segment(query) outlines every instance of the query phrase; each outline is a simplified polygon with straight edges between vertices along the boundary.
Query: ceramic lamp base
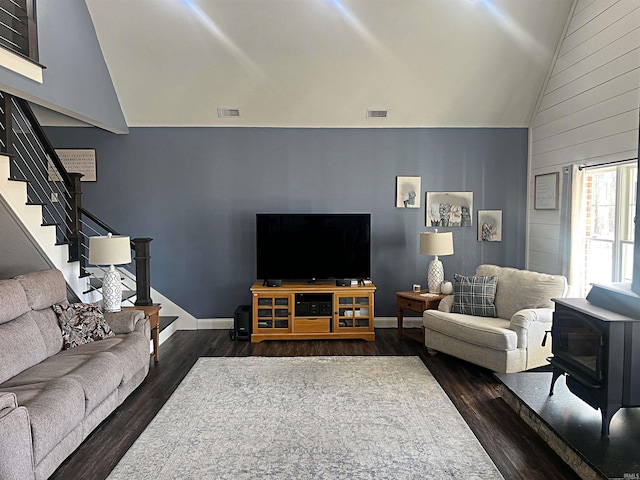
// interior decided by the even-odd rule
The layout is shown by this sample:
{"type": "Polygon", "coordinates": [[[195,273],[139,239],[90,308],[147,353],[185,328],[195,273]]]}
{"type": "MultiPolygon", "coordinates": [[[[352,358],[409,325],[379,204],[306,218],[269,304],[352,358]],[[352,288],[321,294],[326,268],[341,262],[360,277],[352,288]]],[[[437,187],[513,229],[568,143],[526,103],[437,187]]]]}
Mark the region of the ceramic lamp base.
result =
{"type": "Polygon", "coordinates": [[[444,280],[444,271],[442,263],[436,258],[429,263],[427,283],[428,283],[428,288],[430,293],[441,293],[441,286],[444,280]]]}
{"type": "Polygon", "coordinates": [[[121,311],[122,293],[122,288],[119,273],[112,267],[105,275],[103,279],[102,289],[103,299],[103,310],[106,312],[117,312],[121,311]]]}

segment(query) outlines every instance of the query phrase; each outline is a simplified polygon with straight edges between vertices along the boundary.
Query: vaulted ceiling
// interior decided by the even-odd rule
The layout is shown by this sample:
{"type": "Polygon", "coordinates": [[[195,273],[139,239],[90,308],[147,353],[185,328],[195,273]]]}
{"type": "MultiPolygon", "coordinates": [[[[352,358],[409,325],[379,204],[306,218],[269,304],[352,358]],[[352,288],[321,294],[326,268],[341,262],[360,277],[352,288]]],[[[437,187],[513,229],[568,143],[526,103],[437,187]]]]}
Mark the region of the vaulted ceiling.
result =
{"type": "Polygon", "coordinates": [[[86,0],[103,54],[128,126],[374,127],[501,127],[528,126],[575,0],[111,0],[86,0]],[[239,109],[240,117],[219,118],[218,108],[239,109]],[[367,118],[366,110],[388,110],[387,118],[367,118]]]}

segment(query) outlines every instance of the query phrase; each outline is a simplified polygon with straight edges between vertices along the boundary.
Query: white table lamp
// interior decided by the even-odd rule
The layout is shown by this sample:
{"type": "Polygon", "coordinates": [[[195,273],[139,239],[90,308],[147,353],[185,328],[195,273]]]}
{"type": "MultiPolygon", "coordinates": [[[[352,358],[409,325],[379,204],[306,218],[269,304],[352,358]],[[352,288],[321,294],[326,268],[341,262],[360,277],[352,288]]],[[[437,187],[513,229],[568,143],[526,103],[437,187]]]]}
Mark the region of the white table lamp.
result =
{"type": "Polygon", "coordinates": [[[438,258],[439,255],[450,255],[454,253],[452,232],[447,232],[439,233],[437,229],[433,232],[426,232],[420,233],[420,255],[434,255],[435,257],[429,264],[427,281],[428,287],[430,293],[441,293],[441,284],[444,282],[444,271],[442,263],[438,258]]]}
{"type": "Polygon", "coordinates": [[[121,265],[131,263],[131,246],[129,236],[113,235],[109,233],[108,236],[97,236],[89,238],[89,263],[96,265],[110,265],[109,271],[104,276],[102,285],[103,303],[104,311],[109,312],[117,312],[121,310],[122,294],[122,288],[120,279],[120,275],[115,269],[114,265],[121,265]]]}

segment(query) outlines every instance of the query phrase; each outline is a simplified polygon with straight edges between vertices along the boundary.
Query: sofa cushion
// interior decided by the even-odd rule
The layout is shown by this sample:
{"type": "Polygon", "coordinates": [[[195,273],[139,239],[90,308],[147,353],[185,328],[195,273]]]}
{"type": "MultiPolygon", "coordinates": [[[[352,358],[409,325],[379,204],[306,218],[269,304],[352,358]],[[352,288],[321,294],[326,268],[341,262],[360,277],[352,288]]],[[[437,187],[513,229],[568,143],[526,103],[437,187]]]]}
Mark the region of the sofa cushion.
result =
{"type": "Polygon", "coordinates": [[[0,324],[0,383],[4,382],[17,374],[42,361],[47,357],[46,352],[47,350],[40,331],[33,317],[35,312],[29,311],[12,321],[4,324],[0,324]]]}
{"type": "Polygon", "coordinates": [[[74,379],[66,378],[60,378],[35,387],[37,394],[28,395],[29,399],[24,402],[30,415],[33,439],[34,459],[36,464],[40,462],[62,439],[80,424],[85,415],[85,401],[83,389],[74,379]]]}
{"type": "Polygon", "coordinates": [[[508,328],[510,322],[501,318],[481,317],[455,313],[447,313],[436,310],[426,310],[423,315],[423,324],[426,329],[433,330],[468,343],[501,351],[509,351],[517,349],[517,334],[508,328]]]}
{"type": "Polygon", "coordinates": [[[54,312],[58,315],[58,319],[62,333],[64,349],[71,348],[115,335],[105,320],[100,306],[91,304],[80,303],[65,305],[53,305],[54,312]]]}
{"type": "Polygon", "coordinates": [[[102,352],[89,356],[88,360],[64,378],[74,379],[81,385],[84,392],[85,408],[87,414],[92,411],[121,385],[123,378],[123,365],[112,352],[102,352]]]}
{"type": "Polygon", "coordinates": [[[40,331],[46,350],[46,356],[49,357],[58,353],[62,350],[63,344],[63,340],[60,327],[58,321],[57,316],[51,308],[47,308],[39,311],[32,311],[31,314],[40,331]]]}
{"type": "Polygon", "coordinates": [[[25,292],[20,283],[14,280],[0,280],[0,299],[2,299],[2,308],[0,308],[0,324],[8,322],[29,311],[30,309],[28,301],[25,292]]]}
{"type": "Polygon", "coordinates": [[[25,292],[30,307],[35,310],[39,310],[50,307],[54,304],[67,301],[66,292],[66,282],[61,271],[56,269],[49,269],[30,273],[14,277],[22,286],[25,292]]]}
{"type": "Polygon", "coordinates": [[[536,272],[492,265],[480,265],[476,271],[476,275],[491,276],[497,276],[498,280],[495,298],[495,304],[499,318],[509,319],[517,312],[522,309],[535,308],[554,308],[551,298],[557,298],[565,296],[567,284],[565,276],[544,274],[536,272]]]}
{"type": "MultiPolygon", "coordinates": [[[[87,412],[91,411],[123,382],[124,374],[123,368],[129,368],[111,352],[94,352],[82,345],[73,351],[78,350],[82,354],[70,355],[58,354],[24,371],[0,385],[0,391],[11,391],[17,394],[20,402],[28,400],[33,393],[33,388],[39,385],[44,386],[53,381],[64,378],[73,379],[83,388],[83,401],[87,412]]],[[[139,367],[133,365],[132,370],[137,371],[139,367]]]]}
{"type": "Polygon", "coordinates": [[[494,301],[496,289],[497,277],[491,276],[464,276],[456,274],[454,277],[454,299],[452,309],[452,313],[458,313],[483,317],[496,317],[497,313],[494,301]]]}

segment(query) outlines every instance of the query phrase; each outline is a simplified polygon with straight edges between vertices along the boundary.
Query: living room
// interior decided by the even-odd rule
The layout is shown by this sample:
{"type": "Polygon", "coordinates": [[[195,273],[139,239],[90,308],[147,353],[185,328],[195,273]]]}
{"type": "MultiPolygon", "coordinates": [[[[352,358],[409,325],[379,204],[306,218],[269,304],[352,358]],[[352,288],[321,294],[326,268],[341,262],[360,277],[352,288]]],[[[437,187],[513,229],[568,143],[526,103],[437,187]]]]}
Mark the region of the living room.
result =
{"type": "Polygon", "coordinates": [[[558,173],[558,202],[565,196],[565,167],[637,158],[638,152],[638,11],[634,1],[455,1],[366,6],[361,2],[305,2],[294,7],[287,2],[230,6],[229,2],[163,2],[163,7],[139,5],[118,8],[99,1],[40,2],[37,11],[43,83],[37,83],[3,68],[0,74],[2,90],[29,100],[55,149],[94,149],[98,180],[82,182],[83,205],[126,236],[151,238],[151,286],[190,314],[175,321],[179,331],[229,327],[236,306],[252,302],[249,288],[256,278],[255,216],[259,213],[371,213],[371,276],[376,286],[376,326],[392,326],[396,316],[395,293],[425,283],[430,258],[419,254],[419,233],[433,229],[426,221],[427,192],[473,192],[473,228],[453,228],[454,254],[441,258],[448,280],[456,273],[472,275],[478,265],[492,264],[563,275],[563,209],[536,209],[534,203],[535,177],[558,173]],[[476,227],[478,210],[501,210],[503,228],[501,242],[479,242],[476,227]],[[397,177],[420,177],[419,208],[396,207],[397,177]],[[218,109],[239,110],[239,116],[219,117],[218,109]],[[388,112],[386,117],[367,118],[367,110],[388,112]]]}

